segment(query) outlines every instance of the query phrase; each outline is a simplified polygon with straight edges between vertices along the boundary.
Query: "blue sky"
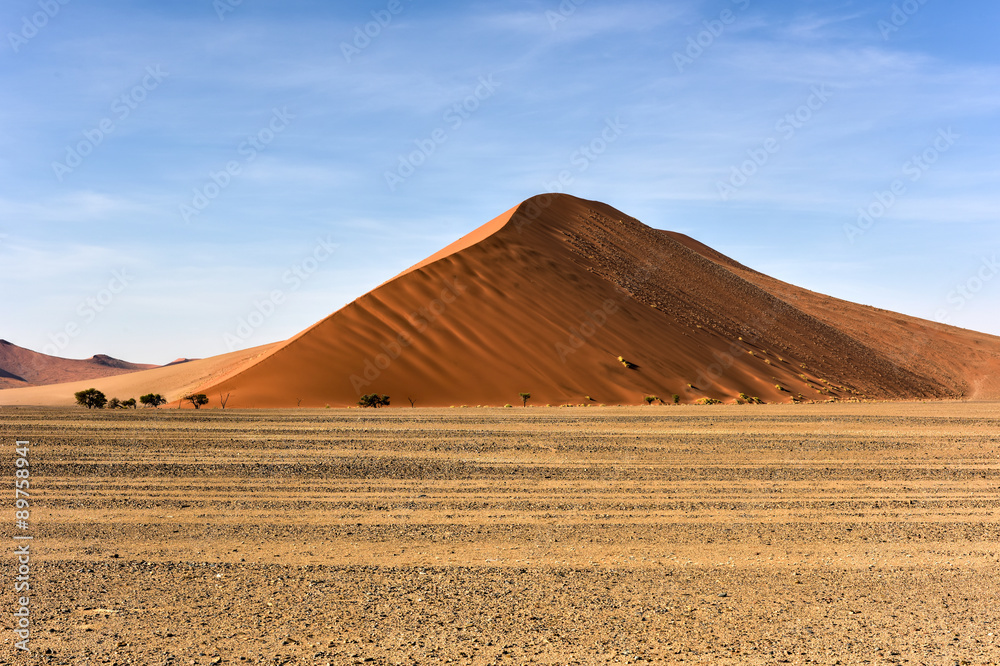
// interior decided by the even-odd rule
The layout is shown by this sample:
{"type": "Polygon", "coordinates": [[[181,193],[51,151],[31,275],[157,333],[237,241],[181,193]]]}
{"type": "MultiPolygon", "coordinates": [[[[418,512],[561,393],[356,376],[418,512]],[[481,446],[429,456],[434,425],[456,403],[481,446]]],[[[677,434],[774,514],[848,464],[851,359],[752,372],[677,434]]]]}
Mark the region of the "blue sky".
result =
{"type": "Polygon", "coordinates": [[[758,270],[818,292],[1000,335],[1000,224],[1000,55],[996,46],[998,3],[719,0],[682,2],[516,1],[501,3],[382,0],[359,3],[184,0],[169,3],[66,0],[8,0],[0,11],[0,122],[0,278],[3,285],[0,336],[23,346],[74,358],[100,353],[148,363],[203,356],[287,338],[527,197],[552,189],[606,202],[655,227],[684,232],[758,270]]]}

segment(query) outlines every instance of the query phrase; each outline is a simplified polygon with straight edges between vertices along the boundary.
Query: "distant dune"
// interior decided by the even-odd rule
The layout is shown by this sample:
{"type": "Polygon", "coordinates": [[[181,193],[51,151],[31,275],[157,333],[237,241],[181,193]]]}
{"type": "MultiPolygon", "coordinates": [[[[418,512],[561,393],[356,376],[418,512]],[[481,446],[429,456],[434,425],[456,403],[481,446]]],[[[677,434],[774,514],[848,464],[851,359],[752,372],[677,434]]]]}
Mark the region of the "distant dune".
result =
{"type": "MultiPolygon", "coordinates": [[[[105,378],[80,380],[75,382],[16,389],[0,390],[0,405],[69,406],[75,404],[74,393],[92,387],[100,389],[108,398],[117,397],[121,399],[136,398],[148,393],[159,393],[175,404],[181,396],[194,392],[205,384],[216,382],[254,362],[277,345],[272,344],[204,359],[175,362],[164,366],[105,378]]],[[[217,395],[213,395],[212,405],[220,405],[217,395]]]]}
{"type": "Polygon", "coordinates": [[[42,385],[113,376],[158,367],[154,365],[131,363],[100,354],[84,360],[68,359],[44,354],[26,349],[4,340],[0,340],[0,389],[15,388],[42,385]]]}
{"type": "MultiPolygon", "coordinates": [[[[172,400],[195,388],[218,406],[218,395],[229,395],[229,407],[310,407],[355,405],[361,393],[389,394],[395,406],[440,406],[520,404],[519,392],[531,393],[529,404],[641,404],[646,396],[689,403],[707,400],[736,401],[741,394],[774,403],[801,400],[1000,398],[1000,338],[843,301],[786,284],[755,271],[681,234],[652,229],[610,206],[565,195],[543,195],[524,202],[283,343],[174,367],[191,371],[166,378],[167,368],[146,371],[172,400]],[[204,381],[196,381],[199,369],[212,366],[204,381]],[[170,384],[185,377],[183,387],[170,384]]],[[[0,404],[52,404],[41,393],[0,390],[0,404]]],[[[90,382],[107,393],[112,379],[90,382]]]]}

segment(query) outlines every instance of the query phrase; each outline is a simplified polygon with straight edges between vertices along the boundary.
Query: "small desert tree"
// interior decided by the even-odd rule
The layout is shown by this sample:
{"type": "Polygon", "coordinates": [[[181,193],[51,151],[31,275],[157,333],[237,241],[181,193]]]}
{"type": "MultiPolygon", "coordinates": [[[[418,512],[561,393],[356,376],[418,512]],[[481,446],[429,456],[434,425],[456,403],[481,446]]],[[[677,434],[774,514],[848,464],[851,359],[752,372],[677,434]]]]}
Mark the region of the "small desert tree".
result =
{"type": "Polygon", "coordinates": [[[166,403],[166,399],[160,394],[149,393],[141,396],[139,400],[144,406],[156,408],[166,403]]]}
{"type": "Polygon", "coordinates": [[[90,409],[96,408],[101,409],[105,407],[107,403],[107,399],[103,393],[95,388],[91,388],[74,393],[77,404],[84,406],[90,409]]]}
{"type": "Polygon", "coordinates": [[[380,395],[372,393],[374,394],[366,394],[361,397],[358,402],[358,406],[365,407],[377,408],[390,405],[390,397],[387,395],[380,395]]]}
{"type": "Polygon", "coordinates": [[[647,405],[652,405],[653,402],[659,399],[657,396],[645,396],[644,399],[647,405]]]}
{"type": "Polygon", "coordinates": [[[522,399],[522,406],[526,408],[526,404],[527,400],[531,398],[531,393],[527,392],[520,392],[519,395],[522,399]]]}
{"type": "Polygon", "coordinates": [[[121,402],[122,408],[128,408],[135,409],[137,405],[137,402],[135,398],[130,398],[121,402]]]}
{"type": "Polygon", "coordinates": [[[182,399],[191,403],[195,409],[200,409],[201,406],[208,404],[209,400],[205,394],[193,394],[189,395],[185,395],[182,399]]]}
{"type": "Polygon", "coordinates": [[[112,410],[117,409],[123,408],[122,403],[117,397],[114,397],[109,400],[107,404],[107,408],[112,410]]]}

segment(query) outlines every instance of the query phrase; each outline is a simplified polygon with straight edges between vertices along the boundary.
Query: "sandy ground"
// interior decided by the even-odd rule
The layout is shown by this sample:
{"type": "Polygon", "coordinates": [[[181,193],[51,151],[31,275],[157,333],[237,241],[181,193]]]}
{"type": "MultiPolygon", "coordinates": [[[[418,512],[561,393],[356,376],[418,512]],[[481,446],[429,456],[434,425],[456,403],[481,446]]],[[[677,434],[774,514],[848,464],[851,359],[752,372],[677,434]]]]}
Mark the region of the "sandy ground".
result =
{"type": "MultiPolygon", "coordinates": [[[[108,664],[527,664],[667,663],[672,664],[988,664],[1000,662],[998,609],[1000,403],[930,403],[926,404],[509,409],[92,412],[78,410],[10,408],[0,410],[3,474],[14,480],[14,439],[31,440],[32,655],[16,652],[10,611],[3,632],[3,663],[108,664]]],[[[6,606],[13,606],[14,546],[5,558],[6,606]]],[[[10,506],[8,535],[17,534],[10,506]]]]}

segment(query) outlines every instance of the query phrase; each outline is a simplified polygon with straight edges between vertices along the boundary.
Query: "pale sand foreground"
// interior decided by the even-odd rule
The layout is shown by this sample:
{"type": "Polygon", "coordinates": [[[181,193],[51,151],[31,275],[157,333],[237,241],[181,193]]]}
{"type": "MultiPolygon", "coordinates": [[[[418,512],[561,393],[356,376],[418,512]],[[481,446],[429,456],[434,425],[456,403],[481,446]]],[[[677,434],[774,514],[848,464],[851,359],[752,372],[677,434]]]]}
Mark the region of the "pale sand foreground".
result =
{"type": "Polygon", "coordinates": [[[20,663],[206,664],[210,663],[379,664],[455,663],[984,664],[1000,662],[998,615],[1000,404],[938,403],[932,404],[511,409],[89,412],[57,409],[0,409],[4,475],[13,479],[13,440],[31,439],[34,543],[33,657],[14,654],[11,630],[4,633],[5,658],[20,663]]]}

